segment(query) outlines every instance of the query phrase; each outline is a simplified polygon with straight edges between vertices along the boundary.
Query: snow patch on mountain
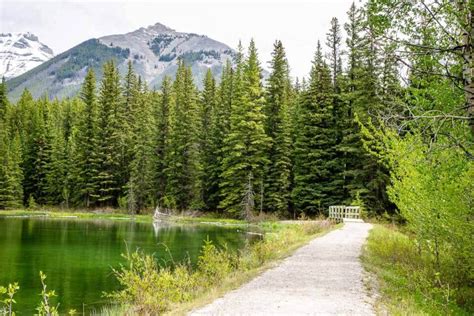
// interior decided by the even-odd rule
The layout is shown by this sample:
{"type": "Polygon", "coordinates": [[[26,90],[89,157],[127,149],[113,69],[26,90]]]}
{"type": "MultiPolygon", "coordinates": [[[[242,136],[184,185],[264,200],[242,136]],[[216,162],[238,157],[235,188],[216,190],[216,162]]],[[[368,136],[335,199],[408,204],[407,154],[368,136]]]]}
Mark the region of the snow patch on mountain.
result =
{"type": "Polygon", "coordinates": [[[54,57],[53,51],[47,46],[39,41],[38,37],[31,33],[27,32],[28,33],[0,33],[0,77],[4,76],[5,78],[9,79],[20,75],[54,57]]]}

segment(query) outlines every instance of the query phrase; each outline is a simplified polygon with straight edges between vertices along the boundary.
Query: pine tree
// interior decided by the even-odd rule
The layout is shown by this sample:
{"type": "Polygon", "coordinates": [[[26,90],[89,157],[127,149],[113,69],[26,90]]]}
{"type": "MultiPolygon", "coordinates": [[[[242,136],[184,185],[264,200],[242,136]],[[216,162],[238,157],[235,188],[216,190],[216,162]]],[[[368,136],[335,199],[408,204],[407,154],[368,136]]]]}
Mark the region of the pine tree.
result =
{"type": "Polygon", "coordinates": [[[249,187],[257,191],[256,198],[257,206],[262,204],[264,167],[266,162],[265,152],[268,146],[268,138],[265,134],[264,126],[265,116],[263,112],[263,92],[261,80],[261,73],[254,41],[250,42],[248,57],[243,63],[240,50],[237,57],[237,67],[233,82],[234,92],[230,120],[230,131],[225,140],[225,156],[223,160],[223,169],[221,186],[222,198],[219,207],[234,216],[241,214],[246,205],[242,206],[242,202],[247,195],[249,187]]]}
{"type": "Polygon", "coordinates": [[[196,89],[193,82],[191,69],[185,66],[184,61],[180,59],[175,81],[173,85],[173,104],[170,113],[170,120],[171,124],[169,145],[168,150],[167,175],[167,186],[166,193],[167,205],[171,207],[175,207],[179,210],[194,209],[202,208],[200,175],[199,152],[198,134],[200,129],[198,118],[196,89]]]}
{"type": "Polygon", "coordinates": [[[97,145],[98,151],[97,159],[98,171],[96,181],[98,185],[98,194],[93,196],[103,205],[109,206],[116,205],[118,197],[121,192],[121,188],[120,184],[123,180],[118,178],[120,174],[118,169],[122,160],[123,152],[121,152],[120,133],[119,113],[122,101],[122,96],[119,75],[114,62],[110,61],[104,65],[104,76],[101,84],[99,100],[98,141],[97,145]]]}
{"type": "Polygon", "coordinates": [[[295,205],[300,212],[310,213],[323,212],[328,206],[333,204],[332,192],[335,188],[332,181],[333,159],[335,144],[334,128],[332,118],[333,110],[332,89],[330,69],[323,59],[320,45],[318,41],[318,46],[313,63],[308,88],[303,94],[299,111],[299,118],[297,123],[298,133],[295,145],[295,164],[294,169],[295,185],[292,193],[295,205]]]}
{"type": "Polygon", "coordinates": [[[99,153],[100,149],[98,148],[99,142],[99,128],[98,124],[99,118],[96,90],[96,84],[94,71],[89,69],[82,87],[80,97],[84,104],[84,107],[79,119],[77,135],[77,142],[78,160],[80,173],[79,178],[79,193],[78,200],[83,201],[83,204],[87,207],[94,205],[99,195],[99,185],[98,181],[99,163],[99,153]]]}
{"type": "Polygon", "coordinates": [[[268,79],[267,93],[264,111],[266,115],[265,126],[266,133],[270,138],[269,147],[267,153],[268,161],[265,174],[265,195],[264,204],[267,211],[283,213],[288,212],[291,163],[291,143],[289,114],[290,96],[289,70],[284,49],[281,41],[276,41],[272,55],[271,67],[272,71],[268,79]]]}

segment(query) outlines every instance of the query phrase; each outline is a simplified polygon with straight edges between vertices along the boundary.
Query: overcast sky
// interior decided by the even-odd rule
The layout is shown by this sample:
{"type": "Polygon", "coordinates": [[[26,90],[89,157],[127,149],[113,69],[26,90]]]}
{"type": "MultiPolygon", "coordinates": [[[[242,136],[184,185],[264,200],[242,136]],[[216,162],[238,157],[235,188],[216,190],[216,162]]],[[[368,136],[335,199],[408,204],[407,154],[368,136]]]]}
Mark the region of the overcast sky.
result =
{"type": "Polygon", "coordinates": [[[124,33],[159,22],[179,31],[203,34],[235,48],[240,39],[245,46],[252,37],[255,39],[262,63],[266,68],[275,39],[281,39],[285,47],[293,76],[306,76],[309,71],[317,40],[324,42],[331,17],[336,16],[343,24],[346,19],[346,13],[353,0],[242,0],[238,1],[212,0],[203,1],[177,0],[98,1],[10,0],[0,0],[0,32],[31,32],[37,35],[42,42],[52,48],[56,55],[88,39],[107,35],[124,33]]]}

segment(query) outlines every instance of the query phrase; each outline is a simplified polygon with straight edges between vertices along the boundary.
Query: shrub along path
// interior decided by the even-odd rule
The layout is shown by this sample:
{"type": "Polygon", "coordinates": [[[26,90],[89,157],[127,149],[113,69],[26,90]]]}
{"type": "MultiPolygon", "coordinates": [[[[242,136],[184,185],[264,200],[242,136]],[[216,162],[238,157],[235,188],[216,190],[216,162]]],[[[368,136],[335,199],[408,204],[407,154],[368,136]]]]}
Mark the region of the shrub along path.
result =
{"type": "Polygon", "coordinates": [[[329,233],[322,237],[314,239],[307,245],[299,249],[291,256],[282,261],[279,265],[265,272],[240,288],[230,292],[206,306],[190,313],[194,315],[286,315],[305,314],[370,315],[374,314],[370,298],[367,294],[363,282],[363,269],[359,260],[362,246],[372,225],[364,223],[346,223],[342,228],[329,233]]]}

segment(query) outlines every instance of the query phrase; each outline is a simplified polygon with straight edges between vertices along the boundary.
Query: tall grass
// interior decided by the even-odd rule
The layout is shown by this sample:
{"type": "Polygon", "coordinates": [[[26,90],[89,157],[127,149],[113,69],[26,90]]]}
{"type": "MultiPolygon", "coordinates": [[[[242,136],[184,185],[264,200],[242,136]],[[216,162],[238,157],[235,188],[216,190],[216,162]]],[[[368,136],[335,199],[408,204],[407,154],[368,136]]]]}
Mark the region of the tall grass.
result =
{"type": "MultiPolygon", "coordinates": [[[[207,240],[203,246],[196,267],[192,268],[190,264],[185,262],[172,267],[160,265],[152,255],[136,252],[125,255],[128,263],[114,272],[121,285],[121,289],[107,295],[113,301],[122,303],[118,310],[126,310],[126,314],[135,315],[153,315],[160,314],[180,308],[182,304],[193,302],[209,292],[225,286],[229,279],[235,279],[239,274],[248,275],[248,271],[254,271],[269,261],[283,257],[296,247],[307,241],[317,234],[330,229],[332,224],[325,221],[292,225],[270,224],[263,225],[262,229],[267,232],[263,239],[252,244],[237,252],[232,252],[225,247],[220,247],[207,240]]],[[[110,308],[105,314],[113,314],[110,308]]],[[[238,285],[240,281],[233,284],[238,285]]]]}
{"type": "Polygon", "coordinates": [[[422,251],[412,238],[393,228],[376,225],[370,232],[366,246],[363,252],[362,259],[366,268],[378,276],[382,308],[387,309],[390,314],[399,315],[425,314],[430,315],[472,315],[474,311],[474,291],[472,285],[472,281],[456,268],[456,264],[449,254],[449,249],[444,250],[439,264],[436,258],[428,251],[422,251]]]}

